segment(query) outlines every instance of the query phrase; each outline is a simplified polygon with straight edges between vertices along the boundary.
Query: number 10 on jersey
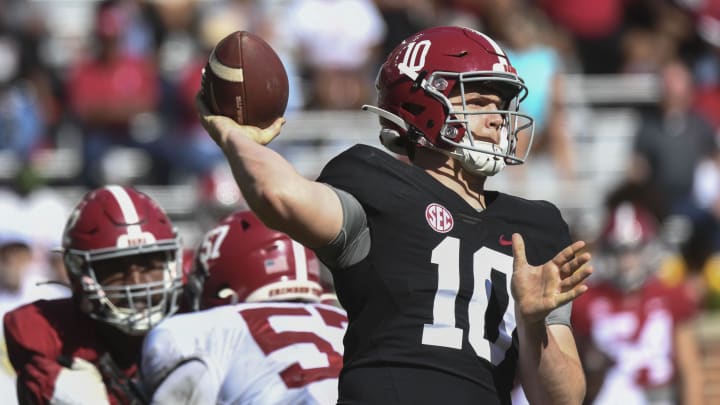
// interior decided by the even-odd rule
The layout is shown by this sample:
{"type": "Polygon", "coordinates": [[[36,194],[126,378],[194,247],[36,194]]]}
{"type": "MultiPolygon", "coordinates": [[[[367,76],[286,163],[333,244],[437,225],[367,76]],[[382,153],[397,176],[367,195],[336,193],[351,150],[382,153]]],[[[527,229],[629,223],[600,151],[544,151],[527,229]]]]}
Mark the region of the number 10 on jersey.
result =
{"type": "Polygon", "coordinates": [[[421,344],[461,349],[464,333],[468,333],[468,340],[476,355],[497,365],[504,360],[505,354],[512,342],[512,332],[515,328],[514,303],[509,287],[513,269],[513,257],[485,247],[483,247],[474,253],[472,270],[474,282],[473,293],[467,309],[468,313],[468,331],[457,327],[455,316],[456,300],[460,285],[460,239],[448,236],[432,250],[431,262],[437,265],[438,275],[438,288],[435,295],[433,307],[433,324],[424,324],[421,344]]]}

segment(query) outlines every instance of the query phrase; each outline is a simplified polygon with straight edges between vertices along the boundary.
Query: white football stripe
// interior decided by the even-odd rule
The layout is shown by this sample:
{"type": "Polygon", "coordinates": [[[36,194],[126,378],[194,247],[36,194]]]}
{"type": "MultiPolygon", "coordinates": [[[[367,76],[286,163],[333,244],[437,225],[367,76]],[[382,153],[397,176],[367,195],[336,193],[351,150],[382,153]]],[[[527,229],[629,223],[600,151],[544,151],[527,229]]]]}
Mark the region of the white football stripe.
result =
{"type": "Polygon", "coordinates": [[[243,82],[244,80],[243,68],[232,68],[224,65],[219,61],[215,55],[215,51],[214,48],[209,59],[209,65],[213,73],[220,78],[227,81],[234,82],[243,82]]]}
{"type": "MultiPolygon", "coordinates": [[[[123,215],[126,224],[137,224],[139,221],[139,217],[134,205],[130,197],[123,187],[115,185],[111,185],[105,187],[113,196],[117,202],[123,215]]],[[[128,227],[127,231],[129,235],[134,235],[142,233],[139,225],[132,225],[128,227]]]]}
{"type": "Polygon", "coordinates": [[[503,56],[506,56],[505,53],[499,45],[492,39],[486,35],[478,31],[475,31],[487,40],[493,47],[496,53],[503,56]]]}
{"type": "Polygon", "coordinates": [[[298,281],[307,281],[308,277],[307,260],[304,246],[297,242],[293,240],[292,243],[293,254],[295,265],[295,270],[298,281]]]}

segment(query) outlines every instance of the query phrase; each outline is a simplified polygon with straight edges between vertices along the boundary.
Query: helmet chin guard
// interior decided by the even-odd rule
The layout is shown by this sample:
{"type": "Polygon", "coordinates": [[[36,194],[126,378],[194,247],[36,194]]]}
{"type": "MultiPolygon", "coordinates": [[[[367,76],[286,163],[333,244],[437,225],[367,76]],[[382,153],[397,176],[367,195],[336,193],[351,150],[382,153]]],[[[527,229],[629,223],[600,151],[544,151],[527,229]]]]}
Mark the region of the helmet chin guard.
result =
{"type": "Polygon", "coordinates": [[[449,152],[441,149],[442,152],[459,161],[464,169],[469,173],[473,175],[486,176],[493,176],[503,169],[506,165],[504,160],[497,155],[500,153],[500,146],[487,142],[483,142],[482,148],[490,148],[495,153],[482,152],[462,146],[456,147],[453,151],[449,152]]]}

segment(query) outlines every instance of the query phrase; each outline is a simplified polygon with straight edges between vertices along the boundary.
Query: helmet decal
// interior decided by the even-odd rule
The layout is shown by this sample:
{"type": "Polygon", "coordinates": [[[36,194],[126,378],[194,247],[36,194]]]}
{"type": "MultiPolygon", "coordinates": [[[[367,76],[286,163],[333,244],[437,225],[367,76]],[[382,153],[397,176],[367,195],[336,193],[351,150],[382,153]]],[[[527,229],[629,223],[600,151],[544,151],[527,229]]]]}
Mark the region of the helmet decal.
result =
{"type": "Polygon", "coordinates": [[[426,58],[431,46],[431,42],[428,40],[424,40],[417,42],[410,42],[407,47],[403,60],[398,66],[399,71],[403,74],[407,75],[411,80],[415,81],[423,67],[424,67],[426,58]]]}
{"type": "Polygon", "coordinates": [[[267,274],[277,273],[284,272],[288,271],[290,269],[287,258],[288,257],[282,256],[281,257],[265,259],[263,264],[264,270],[267,274]]]}
{"type": "Polygon", "coordinates": [[[230,225],[224,224],[211,229],[206,235],[198,252],[198,260],[202,263],[204,267],[208,267],[208,261],[210,260],[217,259],[220,255],[220,248],[230,229],[230,225]]]}
{"type": "Polygon", "coordinates": [[[141,232],[139,226],[129,226],[128,229],[128,233],[124,235],[119,235],[118,237],[116,246],[119,248],[124,248],[136,246],[141,246],[147,244],[152,244],[156,242],[155,236],[148,232],[141,232]]]}

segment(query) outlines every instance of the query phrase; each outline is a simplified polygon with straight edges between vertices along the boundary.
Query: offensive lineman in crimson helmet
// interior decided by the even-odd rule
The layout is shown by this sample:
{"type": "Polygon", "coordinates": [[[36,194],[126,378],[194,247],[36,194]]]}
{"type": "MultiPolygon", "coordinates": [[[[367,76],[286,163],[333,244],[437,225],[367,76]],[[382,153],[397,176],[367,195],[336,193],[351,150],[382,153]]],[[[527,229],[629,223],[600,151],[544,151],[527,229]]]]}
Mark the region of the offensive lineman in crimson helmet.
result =
{"type": "Polygon", "coordinates": [[[40,300],[20,307],[7,313],[3,319],[9,358],[18,375],[17,386],[20,403],[45,404],[124,404],[141,403],[145,396],[139,385],[138,372],[142,341],[149,330],[177,311],[182,285],[181,242],[173,224],[162,209],[148,196],[131,187],[109,185],[88,192],[75,208],[68,219],[63,236],[62,251],[73,295],[68,299],[40,300]]]}

